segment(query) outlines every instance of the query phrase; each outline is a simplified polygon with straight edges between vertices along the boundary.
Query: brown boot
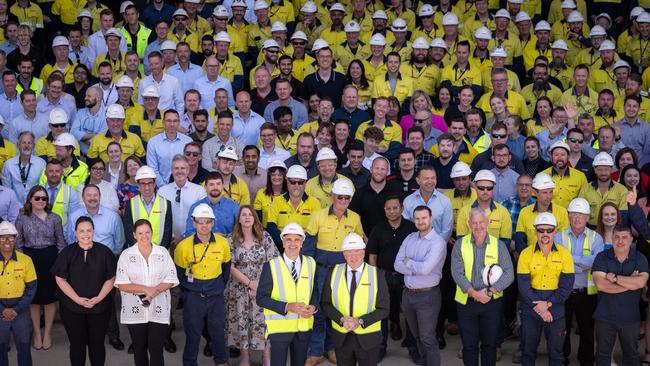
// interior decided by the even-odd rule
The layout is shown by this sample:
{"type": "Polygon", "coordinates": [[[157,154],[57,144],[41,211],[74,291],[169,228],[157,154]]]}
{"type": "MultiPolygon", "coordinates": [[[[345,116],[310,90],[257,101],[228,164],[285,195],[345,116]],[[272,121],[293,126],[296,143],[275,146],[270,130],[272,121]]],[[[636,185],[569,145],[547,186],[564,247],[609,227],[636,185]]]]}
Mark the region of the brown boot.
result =
{"type": "Polygon", "coordinates": [[[325,361],[325,358],[322,356],[309,356],[306,361],[305,366],[315,366],[325,361]]]}
{"type": "Polygon", "coordinates": [[[337,361],[335,351],[331,350],[333,351],[327,351],[326,353],[326,357],[329,362],[336,365],[337,361]]]}

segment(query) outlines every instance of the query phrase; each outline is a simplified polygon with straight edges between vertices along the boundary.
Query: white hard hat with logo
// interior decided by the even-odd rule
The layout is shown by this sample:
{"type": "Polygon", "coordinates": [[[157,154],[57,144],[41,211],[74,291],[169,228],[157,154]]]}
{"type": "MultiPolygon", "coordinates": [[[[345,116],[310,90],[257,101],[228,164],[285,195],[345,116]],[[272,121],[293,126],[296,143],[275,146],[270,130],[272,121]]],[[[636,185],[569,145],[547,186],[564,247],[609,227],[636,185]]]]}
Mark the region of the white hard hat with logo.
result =
{"type": "Polygon", "coordinates": [[[523,11],[520,11],[515,17],[515,23],[517,23],[525,21],[531,21],[532,19],[528,13],[523,11]]]}
{"type": "Polygon", "coordinates": [[[452,167],[452,169],[450,173],[450,178],[456,178],[470,176],[472,172],[470,166],[464,162],[460,161],[457,161],[452,167]]]}
{"type": "Polygon", "coordinates": [[[593,167],[604,166],[614,167],[614,161],[612,157],[609,153],[605,152],[599,152],[594,158],[592,164],[593,167]]]}
{"type": "Polygon", "coordinates": [[[315,52],[316,52],[322,49],[329,48],[329,44],[323,39],[319,38],[315,40],[312,46],[312,51],[315,52]]]}
{"type": "Polygon", "coordinates": [[[268,3],[266,1],[262,0],[256,0],[254,3],[254,5],[253,10],[255,11],[259,10],[268,9],[269,7],[268,3]]]}
{"type": "Polygon", "coordinates": [[[550,146],[549,151],[550,152],[552,153],[556,148],[562,148],[566,150],[568,154],[570,152],[570,148],[568,144],[564,141],[562,140],[558,140],[560,141],[557,141],[550,146]]]}
{"type": "Polygon", "coordinates": [[[479,170],[476,174],[474,180],[474,182],[483,181],[490,181],[496,184],[496,178],[493,172],[489,170],[483,169],[484,170],[479,170]]]}
{"type": "Polygon", "coordinates": [[[359,32],[361,31],[359,23],[353,20],[351,20],[345,25],[344,30],[347,33],[359,32]]]}
{"type": "Polygon", "coordinates": [[[176,43],[170,40],[166,40],[161,43],[160,49],[161,53],[163,51],[169,50],[176,51],[176,43]]]}
{"type": "Polygon", "coordinates": [[[156,179],[156,175],[154,170],[150,167],[146,165],[143,165],[137,170],[135,178],[134,178],[136,182],[142,179],[156,179]]]}
{"type": "Polygon", "coordinates": [[[369,42],[371,46],[384,46],[386,45],[386,41],[385,37],[381,34],[377,33],[372,36],[369,42]]]}
{"type": "Polygon", "coordinates": [[[318,162],[325,160],[337,160],[337,157],[335,153],[331,148],[325,147],[318,151],[315,161],[318,162]]]}
{"type": "Polygon", "coordinates": [[[285,24],[286,23],[284,23],[280,21],[276,21],[272,24],[271,28],[271,32],[287,32],[288,30],[285,24]]]}
{"type": "Polygon", "coordinates": [[[205,203],[202,203],[198,205],[193,209],[192,216],[194,218],[200,218],[215,219],[215,216],[213,210],[209,205],[205,203]]]}
{"type": "Polygon", "coordinates": [[[557,227],[557,221],[555,217],[552,213],[547,212],[543,212],[538,215],[534,221],[534,226],[543,225],[548,225],[552,226],[557,227]]]}
{"type": "Polygon", "coordinates": [[[547,21],[543,20],[540,20],[535,26],[534,30],[535,32],[542,31],[551,31],[551,26],[547,21]]]}
{"type": "Polygon", "coordinates": [[[217,157],[220,158],[232,160],[236,161],[239,160],[238,155],[234,148],[231,146],[227,146],[217,154],[217,157]]]}
{"type": "Polygon", "coordinates": [[[268,165],[267,170],[267,171],[274,168],[281,168],[285,170],[286,172],[287,168],[286,165],[283,161],[279,160],[274,160],[268,165]]]}
{"type": "Polygon", "coordinates": [[[52,48],[60,46],[66,46],[66,47],[70,45],[69,41],[66,37],[62,36],[56,36],[53,40],[52,44],[52,48]]]}
{"type": "Polygon", "coordinates": [[[388,20],[388,17],[385,11],[381,10],[377,10],[372,14],[371,19],[381,19],[388,20]]]}
{"type": "Polygon", "coordinates": [[[48,120],[49,124],[67,124],[68,122],[68,116],[64,109],[60,108],[61,107],[56,107],[50,111],[48,120]]]}
{"type": "Polygon", "coordinates": [[[333,185],[332,192],[334,194],[344,196],[352,196],[354,193],[354,187],[352,183],[348,179],[344,178],[340,178],[335,181],[333,185]]]}
{"type": "Polygon", "coordinates": [[[556,188],[555,184],[550,175],[546,174],[547,173],[539,172],[534,178],[532,183],[532,187],[537,190],[552,189],[556,188]]]}
{"type": "Polygon", "coordinates": [[[215,17],[229,17],[228,11],[227,11],[226,7],[222,5],[219,5],[214,8],[213,13],[212,15],[215,17]]]}
{"type": "Polygon", "coordinates": [[[460,23],[456,14],[452,12],[447,12],[443,17],[442,21],[442,25],[445,26],[457,25],[460,23]]]}
{"type": "Polygon", "coordinates": [[[53,145],[61,147],[73,146],[72,147],[76,146],[77,142],[76,138],[71,134],[69,133],[62,133],[54,140],[53,145]]]}
{"type": "Polygon", "coordinates": [[[282,237],[292,234],[301,236],[304,240],[305,234],[303,229],[298,223],[294,222],[290,222],[284,227],[280,235],[282,237]]]}
{"type": "Polygon", "coordinates": [[[330,7],[329,12],[338,11],[339,11],[345,14],[346,13],[346,9],[345,8],[342,4],[337,2],[330,7]]]}
{"type": "Polygon", "coordinates": [[[447,48],[445,41],[441,38],[437,37],[438,38],[433,38],[430,44],[430,47],[433,48],[442,48],[446,50],[447,48]]]}
{"type": "Polygon", "coordinates": [[[434,15],[435,10],[431,4],[423,4],[418,11],[418,16],[420,17],[424,17],[434,15]]]}
{"type": "Polygon", "coordinates": [[[134,87],[134,83],[132,79],[128,76],[124,75],[120,77],[119,78],[115,84],[116,88],[128,87],[133,89],[134,87]]]}
{"type": "Polygon", "coordinates": [[[297,164],[290,166],[287,172],[287,178],[290,179],[300,179],[305,181],[309,178],[308,177],[306,169],[302,166],[298,164],[297,164]]]}
{"type": "Polygon", "coordinates": [[[217,33],[214,38],[214,42],[222,42],[231,43],[231,39],[228,33],[224,31],[221,31],[217,33]]]}
{"type": "Polygon", "coordinates": [[[18,234],[17,230],[13,223],[9,221],[4,221],[0,223],[0,236],[14,235],[18,234]]]}
{"type": "Polygon", "coordinates": [[[106,112],[106,118],[126,119],[125,118],[125,111],[122,105],[118,104],[112,104],[107,107],[106,112]]]}
{"type": "Polygon", "coordinates": [[[589,202],[585,199],[581,197],[577,197],[571,201],[567,209],[568,213],[578,213],[588,215],[590,215],[590,207],[589,202]]]}
{"type": "Polygon", "coordinates": [[[429,49],[429,44],[425,38],[423,37],[418,37],[413,41],[411,46],[412,46],[413,49],[429,49]]]}
{"type": "Polygon", "coordinates": [[[365,249],[366,247],[365,243],[362,237],[356,233],[352,232],[347,234],[343,240],[342,245],[342,251],[351,250],[365,249]]]}
{"type": "Polygon", "coordinates": [[[146,87],[145,88],[142,93],[142,97],[159,98],[160,98],[160,94],[158,88],[154,85],[150,85],[146,87]]]}
{"type": "Polygon", "coordinates": [[[484,267],[482,271],[482,278],[484,285],[488,287],[492,287],[501,277],[503,273],[503,269],[499,265],[495,264],[491,264],[484,267]]]}
{"type": "Polygon", "coordinates": [[[312,1],[307,1],[302,7],[300,10],[301,12],[308,13],[316,13],[317,11],[317,5],[312,1]]]}
{"type": "Polygon", "coordinates": [[[492,37],[491,31],[486,27],[485,26],[481,26],[474,31],[474,37],[477,39],[490,40],[492,37]]]}

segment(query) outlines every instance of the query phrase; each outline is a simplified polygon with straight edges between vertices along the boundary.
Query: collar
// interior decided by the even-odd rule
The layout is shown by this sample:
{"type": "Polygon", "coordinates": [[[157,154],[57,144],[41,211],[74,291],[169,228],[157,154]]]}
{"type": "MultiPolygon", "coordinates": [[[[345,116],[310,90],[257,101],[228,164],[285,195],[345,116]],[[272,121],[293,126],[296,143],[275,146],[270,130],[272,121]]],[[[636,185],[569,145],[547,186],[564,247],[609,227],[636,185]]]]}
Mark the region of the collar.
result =
{"type": "MultiPolygon", "coordinates": [[[[565,168],[565,173],[561,176],[564,177],[570,177],[570,174],[571,168],[568,168],[568,166],[566,170],[565,168]]],[[[560,176],[560,174],[556,171],[555,167],[552,167],[551,177],[552,176],[560,176]]]]}
{"type": "MultiPolygon", "coordinates": [[[[555,242],[553,242],[552,246],[551,251],[558,251],[557,246],[555,242]]],[[[534,251],[541,251],[541,247],[540,249],[538,242],[537,244],[536,242],[534,251]]]]}
{"type": "MultiPolygon", "coordinates": [[[[598,189],[598,179],[595,179],[590,183],[592,187],[596,190],[598,189]]],[[[608,186],[608,190],[612,188],[614,186],[614,182],[611,178],[608,186]]]]}
{"type": "MultiPolygon", "coordinates": [[[[575,85],[571,90],[571,94],[574,96],[578,96],[577,93],[575,85]]],[[[590,97],[589,91],[589,87],[587,87],[583,95],[587,97],[590,97]]]]}
{"type": "Polygon", "coordinates": [[[471,188],[471,186],[468,190],[468,193],[465,195],[463,195],[456,189],[453,190],[454,194],[454,197],[471,197],[471,192],[472,194],[471,188]]]}
{"type": "MultiPolygon", "coordinates": [[[[198,236],[198,234],[194,234],[193,237],[193,243],[194,245],[202,243],[198,236]]],[[[207,244],[216,243],[216,240],[214,234],[211,233],[209,243],[207,244]]]]}
{"type": "MultiPolygon", "coordinates": [[[[328,211],[328,215],[333,215],[333,205],[330,205],[328,211]]],[[[346,209],[343,214],[343,216],[347,217],[348,215],[348,209],[346,209]]]]}
{"type": "MultiPolygon", "coordinates": [[[[107,130],[105,134],[105,137],[108,138],[112,138],[112,134],[111,134],[110,130],[107,130]]],[[[127,135],[123,128],[121,132],[121,137],[123,138],[127,138],[127,135]]]]}
{"type": "MultiPolygon", "coordinates": [[[[385,126],[386,127],[391,127],[392,125],[392,121],[391,123],[390,119],[386,119],[385,126]]],[[[374,126],[375,126],[375,122],[374,119],[369,121],[369,125],[374,126]]]]}
{"type": "MultiPolygon", "coordinates": [[[[321,187],[322,187],[323,184],[322,177],[320,174],[316,177],[318,177],[318,182],[321,187]]],[[[334,183],[338,178],[338,173],[336,173],[332,180],[331,184],[333,185],[334,183]]]]}
{"type": "MultiPolygon", "coordinates": [[[[400,80],[402,80],[402,77],[400,72],[398,71],[397,75],[397,79],[400,80]]],[[[385,81],[388,81],[389,79],[389,75],[387,71],[385,74],[385,81]]]]}
{"type": "MultiPolygon", "coordinates": [[[[286,192],[283,194],[283,198],[288,201],[289,201],[291,197],[290,196],[289,192],[286,192]]],[[[310,197],[305,193],[304,192],[301,198],[301,201],[304,202],[310,197]]]]}
{"type": "Polygon", "coordinates": [[[14,249],[10,258],[10,260],[17,261],[17,258],[16,249],[14,249]]]}
{"type": "MultiPolygon", "coordinates": [[[[156,113],[155,120],[158,120],[162,118],[161,114],[160,109],[157,109],[156,113]]],[[[143,110],[143,119],[145,120],[149,120],[146,110],[143,110]]]]}
{"type": "MultiPolygon", "coordinates": [[[[495,203],[494,200],[491,200],[490,203],[490,209],[491,211],[496,209],[497,208],[495,203]]],[[[478,201],[476,200],[475,199],[471,206],[471,208],[477,208],[478,206],[478,201]]]]}
{"type": "Polygon", "coordinates": [[[601,108],[598,108],[598,109],[595,114],[596,116],[605,117],[616,117],[616,112],[613,108],[611,109],[609,114],[607,115],[603,115],[601,108]]]}
{"type": "MultiPolygon", "coordinates": [[[[538,202],[535,202],[533,209],[533,212],[538,212],[538,202]]],[[[549,204],[548,211],[546,212],[551,212],[552,214],[552,204],[553,203],[549,204]]]]}

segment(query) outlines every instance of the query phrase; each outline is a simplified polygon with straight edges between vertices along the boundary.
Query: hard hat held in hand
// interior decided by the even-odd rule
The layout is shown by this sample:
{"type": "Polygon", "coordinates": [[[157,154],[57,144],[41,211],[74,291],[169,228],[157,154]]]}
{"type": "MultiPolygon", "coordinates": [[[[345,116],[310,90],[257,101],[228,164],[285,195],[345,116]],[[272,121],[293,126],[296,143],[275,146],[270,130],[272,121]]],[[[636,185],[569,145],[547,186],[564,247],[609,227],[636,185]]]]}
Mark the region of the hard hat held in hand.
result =
{"type": "Polygon", "coordinates": [[[483,282],[487,287],[491,287],[499,280],[503,273],[503,269],[497,264],[493,264],[484,267],[482,271],[482,276],[483,282]]]}

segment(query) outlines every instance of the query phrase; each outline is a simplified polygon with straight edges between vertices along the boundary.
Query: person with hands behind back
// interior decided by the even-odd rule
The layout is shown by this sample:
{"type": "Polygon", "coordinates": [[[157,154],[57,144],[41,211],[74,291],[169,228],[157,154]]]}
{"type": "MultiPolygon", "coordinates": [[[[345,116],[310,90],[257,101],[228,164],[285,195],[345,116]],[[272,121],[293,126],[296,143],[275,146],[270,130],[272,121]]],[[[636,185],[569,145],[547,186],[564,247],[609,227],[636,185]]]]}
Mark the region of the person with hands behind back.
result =
{"type": "Polygon", "coordinates": [[[284,251],[281,256],[276,257],[264,264],[257,288],[256,295],[256,303],[264,309],[264,313],[266,328],[266,336],[271,345],[271,366],[286,366],[289,350],[291,350],[291,366],[304,366],[307,359],[308,346],[314,321],[313,315],[317,310],[318,300],[318,293],[315,289],[316,262],[313,258],[300,254],[306,236],[301,226],[294,222],[289,222],[283,229],[281,235],[284,251]]]}

